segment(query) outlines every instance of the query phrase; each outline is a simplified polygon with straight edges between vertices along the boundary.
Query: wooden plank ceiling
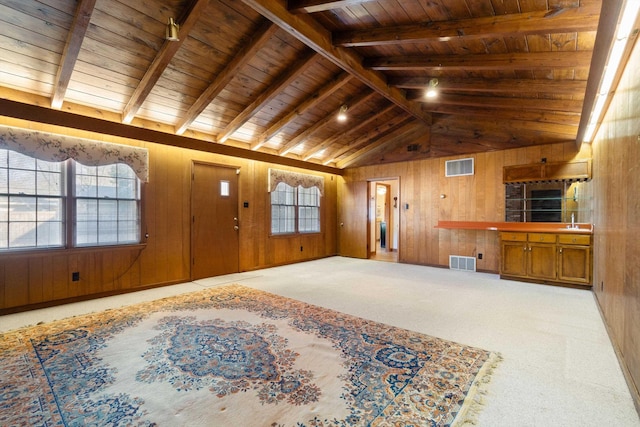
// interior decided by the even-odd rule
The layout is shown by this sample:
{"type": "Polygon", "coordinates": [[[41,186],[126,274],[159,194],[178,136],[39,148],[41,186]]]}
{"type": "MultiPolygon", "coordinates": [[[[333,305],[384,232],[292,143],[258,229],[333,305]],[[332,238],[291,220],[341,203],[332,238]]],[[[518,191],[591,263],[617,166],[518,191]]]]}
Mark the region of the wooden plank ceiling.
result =
{"type": "Polygon", "coordinates": [[[0,88],[1,98],[208,141],[339,168],[387,162],[470,153],[576,140],[602,0],[354,0],[332,1],[304,0],[142,0],[0,0],[0,88]],[[170,17],[180,25],[179,41],[165,40],[165,28],[170,17]],[[437,78],[437,98],[425,98],[425,89],[437,78]],[[335,118],[342,104],[347,106],[348,119],[342,123],[335,118]]]}

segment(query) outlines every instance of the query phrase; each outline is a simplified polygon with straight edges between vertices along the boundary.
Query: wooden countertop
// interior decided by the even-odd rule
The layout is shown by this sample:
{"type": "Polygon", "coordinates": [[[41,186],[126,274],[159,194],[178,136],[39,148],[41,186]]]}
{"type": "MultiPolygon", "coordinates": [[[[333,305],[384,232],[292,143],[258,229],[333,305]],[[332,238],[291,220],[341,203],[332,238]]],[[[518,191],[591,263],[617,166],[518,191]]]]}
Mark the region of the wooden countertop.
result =
{"type": "Polygon", "coordinates": [[[471,221],[439,221],[435,228],[450,229],[485,230],[524,232],[562,233],[575,234],[593,234],[593,225],[588,223],[576,223],[573,229],[570,223],[529,222],[493,222],[471,221]]]}

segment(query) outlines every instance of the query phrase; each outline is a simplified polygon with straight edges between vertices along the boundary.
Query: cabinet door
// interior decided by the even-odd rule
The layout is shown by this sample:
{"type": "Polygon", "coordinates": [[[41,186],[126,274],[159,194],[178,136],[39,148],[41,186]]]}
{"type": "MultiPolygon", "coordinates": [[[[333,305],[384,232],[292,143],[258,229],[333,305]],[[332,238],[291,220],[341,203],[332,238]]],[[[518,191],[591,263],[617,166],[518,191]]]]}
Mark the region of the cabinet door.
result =
{"type": "Polygon", "coordinates": [[[528,273],[531,278],[551,280],[555,280],[557,276],[556,273],[556,245],[552,244],[536,243],[529,243],[529,257],[528,273]]]}
{"type": "Polygon", "coordinates": [[[526,258],[527,260],[526,242],[502,241],[502,256],[501,273],[502,275],[517,276],[527,276],[527,267],[526,258]]]}
{"type": "Polygon", "coordinates": [[[590,284],[591,280],[590,273],[591,269],[590,260],[590,246],[568,245],[560,245],[558,253],[558,279],[564,281],[586,284],[590,284]]]}

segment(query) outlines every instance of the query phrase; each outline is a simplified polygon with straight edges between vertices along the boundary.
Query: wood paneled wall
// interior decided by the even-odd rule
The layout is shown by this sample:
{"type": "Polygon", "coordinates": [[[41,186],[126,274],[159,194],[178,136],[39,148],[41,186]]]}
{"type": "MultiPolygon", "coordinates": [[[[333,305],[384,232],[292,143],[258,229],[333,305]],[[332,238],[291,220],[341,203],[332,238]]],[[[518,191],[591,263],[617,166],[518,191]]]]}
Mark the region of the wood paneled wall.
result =
{"type": "Polygon", "coordinates": [[[19,307],[29,307],[91,295],[95,296],[147,287],[178,283],[190,280],[190,245],[191,165],[194,160],[239,168],[239,207],[240,243],[239,260],[240,272],[329,256],[337,254],[337,210],[337,176],[313,171],[306,171],[285,166],[156,144],[63,129],[0,117],[2,124],[144,147],[149,150],[150,168],[150,179],[143,189],[144,232],[149,235],[145,245],[130,247],[41,251],[22,254],[0,254],[0,313],[19,307]],[[268,171],[270,167],[325,176],[325,191],[322,200],[322,233],[287,237],[270,237],[270,200],[267,191],[268,171]],[[80,272],[80,280],[75,282],[71,280],[72,272],[80,272]],[[242,207],[245,200],[250,204],[247,208],[242,207]]]}
{"type": "Polygon", "coordinates": [[[640,43],[636,42],[635,48],[625,70],[604,120],[593,143],[593,183],[596,196],[594,206],[595,241],[594,250],[594,290],[614,344],[617,346],[639,413],[640,409],[640,302],[640,200],[636,195],[640,188],[640,43]]]}
{"type": "Polygon", "coordinates": [[[476,256],[483,253],[483,259],[477,259],[477,270],[498,272],[500,255],[498,233],[493,231],[453,230],[435,228],[439,220],[466,221],[504,221],[504,187],[502,176],[504,166],[540,162],[543,157],[549,162],[570,160],[591,157],[590,146],[585,146],[578,153],[574,143],[564,143],[475,154],[467,156],[419,160],[389,164],[363,167],[347,170],[344,177],[346,181],[364,181],[398,176],[400,183],[400,194],[399,207],[400,213],[399,262],[429,265],[448,266],[449,255],[476,256]],[[445,177],[445,161],[465,157],[474,157],[475,174],[471,176],[445,177]]]}

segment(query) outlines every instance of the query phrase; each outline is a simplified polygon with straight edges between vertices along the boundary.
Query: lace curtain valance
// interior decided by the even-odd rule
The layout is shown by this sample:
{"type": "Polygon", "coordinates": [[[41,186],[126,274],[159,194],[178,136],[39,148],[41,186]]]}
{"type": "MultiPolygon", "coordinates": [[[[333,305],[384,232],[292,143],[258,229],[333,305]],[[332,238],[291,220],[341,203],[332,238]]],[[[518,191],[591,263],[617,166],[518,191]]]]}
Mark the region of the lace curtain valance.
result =
{"type": "Polygon", "coordinates": [[[324,177],[275,169],[269,169],[269,192],[274,191],[277,185],[281,182],[283,182],[293,187],[301,186],[304,188],[318,187],[319,191],[322,196],[324,192],[324,177]]]}
{"type": "Polygon", "coordinates": [[[118,163],[124,163],[132,168],[140,180],[144,182],[148,182],[148,153],[147,149],[55,134],[41,132],[30,130],[0,126],[0,148],[12,150],[41,160],[59,162],[71,158],[86,166],[100,166],[118,163]]]}

